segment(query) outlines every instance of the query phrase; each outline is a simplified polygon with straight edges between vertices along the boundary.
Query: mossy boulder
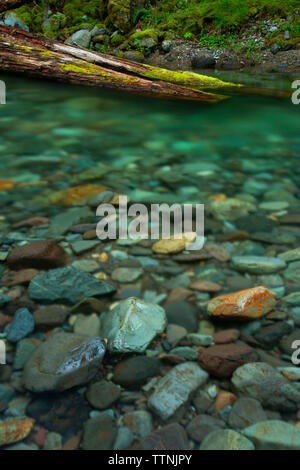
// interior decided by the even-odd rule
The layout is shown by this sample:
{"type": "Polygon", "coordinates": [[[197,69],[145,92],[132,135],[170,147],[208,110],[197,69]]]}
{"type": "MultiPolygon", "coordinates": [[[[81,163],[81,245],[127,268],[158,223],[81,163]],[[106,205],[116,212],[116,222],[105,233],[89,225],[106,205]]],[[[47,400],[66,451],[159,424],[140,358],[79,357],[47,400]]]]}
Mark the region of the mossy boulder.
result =
{"type": "Polygon", "coordinates": [[[148,29],[135,33],[130,36],[130,42],[132,45],[144,48],[153,48],[157,46],[159,41],[159,37],[158,32],[152,29],[148,29]]]}
{"type": "Polygon", "coordinates": [[[111,39],[110,42],[113,47],[117,47],[121,44],[122,44],[125,39],[124,36],[123,36],[119,34],[115,34],[111,39]]]}
{"type": "MultiPolygon", "coordinates": [[[[130,15],[130,0],[108,0],[107,8],[108,14],[107,20],[123,33],[129,32],[131,28],[130,15]]],[[[107,24],[107,21],[104,23],[107,24]]]]}
{"type": "Polygon", "coordinates": [[[145,58],[142,52],[138,51],[123,51],[119,56],[119,57],[132,61],[142,63],[144,62],[145,58]]]}

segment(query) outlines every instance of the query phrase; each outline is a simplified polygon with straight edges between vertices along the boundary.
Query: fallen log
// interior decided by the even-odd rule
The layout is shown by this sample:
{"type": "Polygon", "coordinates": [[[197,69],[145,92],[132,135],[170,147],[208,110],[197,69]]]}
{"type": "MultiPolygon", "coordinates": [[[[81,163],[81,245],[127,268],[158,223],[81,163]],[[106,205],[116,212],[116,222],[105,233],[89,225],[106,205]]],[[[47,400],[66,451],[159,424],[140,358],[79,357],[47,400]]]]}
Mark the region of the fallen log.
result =
{"type": "Polygon", "coordinates": [[[287,98],[291,96],[290,92],[251,87],[222,81],[218,78],[201,75],[187,71],[172,71],[157,67],[133,62],[65,44],[29,33],[19,29],[0,26],[0,69],[12,72],[24,72],[37,77],[96,87],[103,87],[156,97],[200,101],[210,103],[218,102],[227,98],[229,94],[236,93],[245,95],[268,96],[283,98],[287,98]],[[228,95],[216,94],[217,90],[228,95]]]}
{"type": "Polygon", "coordinates": [[[156,68],[150,69],[156,76],[148,75],[148,66],[142,65],[92,52],[87,50],[63,44],[37,36],[19,29],[0,26],[0,69],[11,72],[27,73],[37,77],[57,80],[69,83],[98,87],[103,87],[163,98],[172,98],[208,102],[216,102],[227,98],[226,96],[202,91],[199,86],[222,89],[234,85],[225,83],[220,80],[199,76],[188,71],[188,75],[194,75],[194,80],[192,84],[191,77],[187,83],[177,77],[180,72],[171,72],[171,78],[167,80],[168,71],[156,68]],[[162,75],[159,77],[159,69],[162,75]]]}

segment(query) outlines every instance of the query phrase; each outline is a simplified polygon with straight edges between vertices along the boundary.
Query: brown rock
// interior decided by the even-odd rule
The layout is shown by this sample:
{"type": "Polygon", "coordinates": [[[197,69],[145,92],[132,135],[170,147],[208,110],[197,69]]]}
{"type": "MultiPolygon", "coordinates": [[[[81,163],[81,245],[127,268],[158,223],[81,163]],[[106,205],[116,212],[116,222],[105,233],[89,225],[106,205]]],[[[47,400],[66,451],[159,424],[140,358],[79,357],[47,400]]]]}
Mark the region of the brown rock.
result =
{"type": "Polygon", "coordinates": [[[2,332],[5,326],[12,321],[12,318],[6,315],[4,315],[1,311],[0,314],[0,332],[2,332]]]}
{"type": "Polygon", "coordinates": [[[18,271],[7,277],[3,280],[3,284],[8,287],[11,287],[17,285],[29,284],[30,281],[41,272],[35,269],[23,269],[19,271],[18,271]]]}
{"type": "Polygon", "coordinates": [[[65,451],[70,451],[77,450],[79,447],[80,442],[81,438],[81,435],[75,435],[77,436],[73,436],[64,443],[62,450],[65,451]]]}
{"type": "Polygon", "coordinates": [[[213,316],[223,319],[227,319],[248,320],[257,319],[272,310],[276,302],[276,296],[263,286],[259,286],[253,288],[226,295],[216,297],[209,302],[207,308],[208,312],[213,316]]]}
{"type": "Polygon", "coordinates": [[[176,423],[162,427],[161,429],[160,429],[151,433],[138,444],[137,450],[189,450],[190,448],[186,432],[182,426],[176,423]]]}
{"type": "Polygon", "coordinates": [[[83,235],[83,239],[86,240],[92,240],[97,238],[97,234],[96,230],[92,230],[85,232],[83,235]]]}
{"type": "Polygon", "coordinates": [[[218,292],[223,289],[222,288],[219,284],[212,282],[207,281],[203,281],[199,279],[193,280],[189,287],[192,289],[202,292],[211,292],[213,293],[218,292]]]}
{"type": "Polygon", "coordinates": [[[226,378],[231,377],[232,373],[241,365],[251,362],[256,362],[259,360],[259,356],[254,349],[247,346],[232,344],[228,344],[224,345],[220,345],[214,346],[201,350],[198,357],[198,360],[203,369],[215,376],[221,378],[226,378]]]}
{"type": "Polygon", "coordinates": [[[221,390],[223,391],[220,391],[215,401],[215,408],[218,412],[225,408],[227,406],[231,406],[236,402],[237,398],[237,396],[230,392],[225,391],[221,390]]]}
{"type": "Polygon", "coordinates": [[[226,330],[223,330],[218,332],[214,334],[214,342],[216,345],[221,344],[226,344],[235,342],[238,338],[239,338],[240,334],[239,330],[235,329],[230,329],[226,330]]]}
{"type": "Polygon", "coordinates": [[[13,228],[17,229],[25,227],[31,227],[36,226],[49,224],[51,220],[45,217],[31,217],[33,218],[29,218],[16,223],[13,226],[13,228]]]}
{"type": "Polygon", "coordinates": [[[166,300],[166,303],[171,302],[179,301],[180,300],[184,300],[190,297],[193,293],[191,290],[178,287],[180,288],[174,288],[170,293],[166,300]]]}
{"type": "Polygon", "coordinates": [[[200,444],[207,434],[218,429],[225,429],[225,423],[219,419],[213,417],[209,415],[202,414],[195,417],[188,425],[186,429],[188,433],[189,437],[196,441],[200,444]]]}
{"type": "Polygon", "coordinates": [[[222,262],[226,262],[230,260],[230,255],[221,245],[213,244],[206,244],[205,247],[207,251],[211,254],[213,258],[217,259],[217,260],[222,262]]]}
{"type": "Polygon", "coordinates": [[[37,241],[21,246],[15,247],[8,256],[7,261],[9,268],[15,270],[26,268],[47,269],[55,268],[66,265],[67,255],[64,249],[52,241],[37,241]]]}
{"type": "Polygon", "coordinates": [[[69,309],[62,305],[49,305],[51,306],[44,307],[39,309],[34,312],[34,316],[36,327],[40,326],[41,327],[45,326],[50,327],[58,326],[63,324],[70,313],[69,309]]]}

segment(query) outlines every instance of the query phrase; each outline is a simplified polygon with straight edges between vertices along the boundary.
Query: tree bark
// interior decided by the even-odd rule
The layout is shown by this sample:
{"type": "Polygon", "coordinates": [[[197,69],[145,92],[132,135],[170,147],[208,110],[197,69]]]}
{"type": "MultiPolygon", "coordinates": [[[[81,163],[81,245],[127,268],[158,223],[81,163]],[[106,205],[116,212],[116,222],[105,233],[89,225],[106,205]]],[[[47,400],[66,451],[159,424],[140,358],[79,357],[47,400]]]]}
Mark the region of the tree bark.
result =
{"type": "MultiPolygon", "coordinates": [[[[181,72],[172,72],[102,55],[83,49],[67,45],[28,33],[22,30],[0,26],[0,69],[12,72],[27,73],[37,77],[96,87],[104,87],[156,97],[209,102],[216,102],[227,97],[199,90],[200,80],[204,87],[206,79],[201,80],[197,74],[187,73],[194,77],[195,83],[191,83],[191,77],[185,84],[185,75],[181,76],[181,72]]],[[[209,79],[218,81],[221,89],[227,85],[216,79],[209,79]]]]}
{"type": "Polygon", "coordinates": [[[32,0],[0,0],[0,13],[2,13],[8,10],[9,10],[20,7],[21,6],[24,4],[28,3],[32,3],[32,0]]]}

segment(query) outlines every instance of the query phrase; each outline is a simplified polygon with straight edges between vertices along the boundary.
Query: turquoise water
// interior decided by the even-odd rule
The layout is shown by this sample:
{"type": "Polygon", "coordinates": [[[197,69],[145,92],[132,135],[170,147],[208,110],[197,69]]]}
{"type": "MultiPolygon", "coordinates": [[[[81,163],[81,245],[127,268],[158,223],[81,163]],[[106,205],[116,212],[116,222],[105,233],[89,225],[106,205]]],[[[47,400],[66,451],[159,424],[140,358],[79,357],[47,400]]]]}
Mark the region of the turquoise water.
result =
{"type": "MultiPolygon", "coordinates": [[[[300,106],[293,105],[290,100],[235,96],[221,104],[213,105],[204,105],[197,103],[163,101],[102,90],[71,86],[3,74],[0,79],[5,80],[7,88],[7,104],[0,107],[0,179],[12,180],[18,184],[18,190],[0,191],[0,201],[30,201],[34,204],[44,204],[53,192],[71,187],[77,184],[99,184],[129,194],[135,200],[157,198],[186,201],[201,200],[211,194],[223,193],[229,196],[241,193],[248,179],[264,183],[270,190],[298,183],[300,170],[299,165],[300,130],[299,121],[300,106]],[[86,176],[86,169],[98,169],[86,176]],[[106,165],[101,173],[101,164],[106,165]]],[[[276,81],[272,75],[267,83],[265,75],[260,81],[267,87],[289,88],[289,77],[276,81]]],[[[255,86],[259,81],[257,77],[251,81],[255,86]]]]}

